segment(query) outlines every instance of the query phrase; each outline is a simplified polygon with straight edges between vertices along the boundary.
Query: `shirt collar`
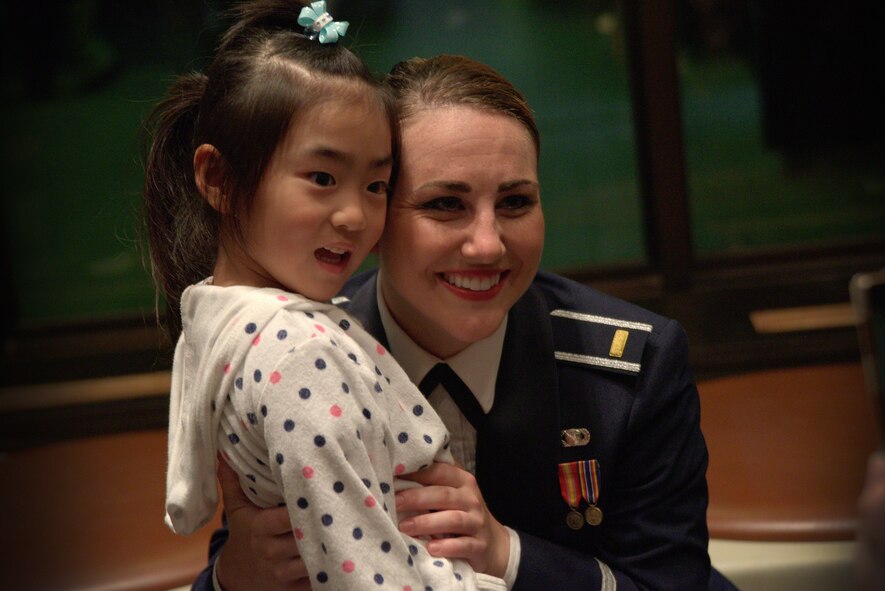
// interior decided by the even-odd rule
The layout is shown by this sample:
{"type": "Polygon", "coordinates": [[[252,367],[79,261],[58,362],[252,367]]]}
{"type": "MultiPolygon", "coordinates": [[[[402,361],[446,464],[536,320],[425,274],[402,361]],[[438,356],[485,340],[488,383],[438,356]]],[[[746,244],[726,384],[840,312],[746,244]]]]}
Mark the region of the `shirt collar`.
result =
{"type": "Polygon", "coordinates": [[[471,390],[485,412],[490,410],[494,401],[496,380],[502,352],[507,323],[506,317],[499,327],[488,337],[470,345],[459,353],[445,360],[439,359],[416,344],[394,320],[383,297],[379,270],[376,282],[376,294],[381,321],[392,353],[413,383],[418,384],[436,363],[443,361],[449,364],[471,390]]]}

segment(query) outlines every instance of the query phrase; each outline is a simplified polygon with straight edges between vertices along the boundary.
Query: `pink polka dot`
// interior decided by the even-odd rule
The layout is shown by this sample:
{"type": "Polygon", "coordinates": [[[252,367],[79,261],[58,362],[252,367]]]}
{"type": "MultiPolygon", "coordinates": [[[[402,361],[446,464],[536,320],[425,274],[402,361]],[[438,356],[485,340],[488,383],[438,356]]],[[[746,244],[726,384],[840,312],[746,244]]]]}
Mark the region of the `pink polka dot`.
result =
{"type": "Polygon", "coordinates": [[[370,495],[365,497],[364,503],[366,507],[371,508],[375,507],[376,503],[376,501],[374,497],[370,495]]]}
{"type": "Polygon", "coordinates": [[[410,585],[406,585],[403,587],[403,591],[412,591],[412,589],[410,585]]]}
{"type": "Polygon", "coordinates": [[[340,417],[342,413],[342,409],[337,405],[333,405],[330,409],[330,414],[335,417],[340,417]]]}
{"type": "Polygon", "coordinates": [[[223,368],[223,372],[224,374],[228,374],[229,373],[231,368],[231,364],[230,363],[226,363],[223,368]]]}
{"type": "Polygon", "coordinates": [[[321,325],[317,324],[316,323],[315,328],[321,332],[325,332],[325,328],[321,325]]]}
{"type": "Polygon", "coordinates": [[[275,371],[271,373],[270,378],[270,383],[272,384],[276,384],[280,382],[282,376],[281,376],[280,372],[276,371],[275,371]]]}
{"type": "Polygon", "coordinates": [[[355,567],[354,563],[350,560],[345,560],[342,565],[342,570],[346,573],[350,573],[354,571],[355,567]]]}
{"type": "Polygon", "coordinates": [[[257,346],[259,344],[261,337],[261,335],[259,334],[253,339],[252,344],[253,346],[257,346]]]}
{"type": "Polygon", "coordinates": [[[313,477],[315,473],[314,469],[310,466],[305,466],[302,471],[302,473],[305,478],[309,479],[313,477]]]}
{"type": "Polygon", "coordinates": [[[386,352],[385,348],[379,343],[377,344],[376,345],[376,350],[379,355],[384,355],[386,352]]]}
{"type": "Polygon", "coordinates": [[[404,473],[405,469],[404,465],[400,463],[396,465],[394,469],[394,473],[397,475],[404,473]]]}
{"type": "Polygon", "coordinates": [[[283,295],[278,295],[277,298],[280,301],[284,301],[282,302],[289,301],[288,297],[283,295]]]}
{"type": "Polygon", "coordinates": [[[294,532],[296,539],[300,540],[304,538],[304,536],[303,531],[299,528],[295,528],[294,532]]]}

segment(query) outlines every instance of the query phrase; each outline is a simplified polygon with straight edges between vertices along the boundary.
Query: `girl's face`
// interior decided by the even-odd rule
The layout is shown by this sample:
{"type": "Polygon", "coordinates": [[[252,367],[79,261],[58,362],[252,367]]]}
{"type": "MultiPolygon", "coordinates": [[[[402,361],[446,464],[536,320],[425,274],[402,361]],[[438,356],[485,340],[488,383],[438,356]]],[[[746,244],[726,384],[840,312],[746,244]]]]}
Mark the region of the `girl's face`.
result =
{"type": "Polygon", "coordinates": [[[345,281],[358,267],[378,240],[383,229],[391,167],[391,133],[387,116],[381,106],[369,96],[342,93],[342,97],[329,99],[300,113],[276,150],[263,175],[244,227],[244,239],[242,247],[232,240],[223,240],[216,265],[214,283],[280,287],[319,301],[327,300],[339,292],[345,281]]]}
{"type": "Polygon", "coordinates": [[[382,291],[394,318],[419,345],[443,359],[492,334],[529,286],[539,266],[543,246],[544,226],[537,173],[537,153],[529,133],[517,120],[498,113],[460,106],[423,110],[403,122],[400,170],[381,244],[382,291]]]}

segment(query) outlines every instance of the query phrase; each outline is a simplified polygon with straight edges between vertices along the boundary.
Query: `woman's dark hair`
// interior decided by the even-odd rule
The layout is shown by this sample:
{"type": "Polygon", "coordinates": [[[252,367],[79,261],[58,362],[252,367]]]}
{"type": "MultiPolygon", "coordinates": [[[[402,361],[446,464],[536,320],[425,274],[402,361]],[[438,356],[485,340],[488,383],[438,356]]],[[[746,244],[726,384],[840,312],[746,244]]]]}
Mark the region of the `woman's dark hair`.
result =
{"type": "Polygon", "coordinates": [[[384,84],[394,92],[401,122],[424,109],[450,106],[467,106],[497,112],[514,118],[528,131],[539,154],[540,150],[540,134],[531,110],[524,96],[503,76],[491,67],[465,56],[453,55],[441,55],[431,58],[414,58],[397,63],[384,79],[384,84]]]}
{"type": "Polygon", "coordinates": [[[303,27],[297,23],[300,5],[292,0],[258,0],[239,4],[230,14],[233,21],[205,72],[182,75],[176,80],[145,123],[151,145],[146,159],[144,203],[153,279],[165,297],[167,307],[166,324],[174,340],[180,330],[179,300],[184,288],[212,274],[222,225],[229,225],[235,237],[242,238],[242,217],[250,212],[252,198],[277,147],[302,110],[350,88],[346,85],[363,84],[377,96],[391,123],[394,151],[398,143],[395,105],[389,91],[380,85],[360,58],[338,43],[321,44],[302,35],[303,27]],[[205,200],[196,187],[193,164],[195,148],[208,143],[220,152],[224,172],[221,184],[224,202],[224,220],[205,200]]]}

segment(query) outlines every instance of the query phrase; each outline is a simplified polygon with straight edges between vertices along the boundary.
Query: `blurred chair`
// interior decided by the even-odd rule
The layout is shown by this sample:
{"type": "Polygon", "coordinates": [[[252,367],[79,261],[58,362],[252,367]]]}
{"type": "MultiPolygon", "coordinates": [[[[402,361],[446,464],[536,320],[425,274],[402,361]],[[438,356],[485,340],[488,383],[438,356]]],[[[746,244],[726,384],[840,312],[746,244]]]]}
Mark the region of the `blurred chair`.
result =
{"type": "Polygon", "coordinates": [[[857,499],[864,481],[867,457],[876,448],[876,427],[860,363],[848,363],[761,371],[699,382],[702,411],[702,426],[710,453],[708,476],[710,495],[708,518],[711,540],[711,557],[715,565],[744,591],[828,590],[850,588],[857,499]]]}
{"type": "Polygon", "coordinates": [[[878,419],[880,448],[885,450],[885,268],[877,272],[855,274],[851,281],[849,290],[856,316],[862,364],[870,397],[878,419]]]}
{"type": "Polygon", "coordinates": [[[150,430],[79,439],[10,453],[0,458],[0,468],[7,481],[0,488],[0,526],[2,533],[0,556],[0,589],[35,590],[98,591],[160,591],[190,583],[207,562],[208,538],[220,521],[220,511],[209,525],[187,538],[173,534],[164,523],[166,455],[166,430],[150,430]]]}

